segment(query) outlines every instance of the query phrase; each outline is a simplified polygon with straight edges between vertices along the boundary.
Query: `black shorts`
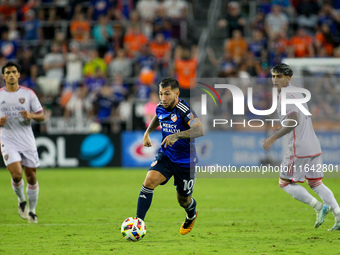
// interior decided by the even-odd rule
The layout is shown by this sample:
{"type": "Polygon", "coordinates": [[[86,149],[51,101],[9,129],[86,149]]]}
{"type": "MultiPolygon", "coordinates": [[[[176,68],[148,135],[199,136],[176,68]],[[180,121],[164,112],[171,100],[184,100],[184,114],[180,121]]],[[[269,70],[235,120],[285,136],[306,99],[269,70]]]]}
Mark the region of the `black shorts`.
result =
{"type": "Polygon", "coordinates": [[[174,184],[176,187],[177,192],[181,195],[186,197],[190,196],[193,192],[194,187],[196,178],[195,167],[189,168],[182,167],[174,163],[163,153],[159,153],[154,161],[153,161],[149,170],[154,170],[159,172],[165,176],[168,179],[160,185],[166,184],[173,175],[174,177],[174,184]]]}

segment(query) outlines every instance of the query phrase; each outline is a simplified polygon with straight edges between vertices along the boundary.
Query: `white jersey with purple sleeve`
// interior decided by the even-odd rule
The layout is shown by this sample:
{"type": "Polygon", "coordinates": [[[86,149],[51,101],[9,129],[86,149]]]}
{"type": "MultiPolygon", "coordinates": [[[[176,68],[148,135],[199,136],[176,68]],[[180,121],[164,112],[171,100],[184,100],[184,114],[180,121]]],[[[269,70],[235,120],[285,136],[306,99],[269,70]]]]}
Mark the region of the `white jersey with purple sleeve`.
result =
{"type": "MultiPolygon", "coordinates": [[[[294,156],[300,158],[313,157],[322,154],[321,147],[318,139],[314,131],[312,123],[311,116],[306,115],[294,104],[287,104],[286,109],[285,115],[281,115],[281,93],[279,96],[277,112],[280,118],[281,122],[294,113],[298,113],[298,120],[299,124],[289,133],[287,134],[288,138],[288,147],[294,150],[294,156]]],[[[289,92],[285,95],[287,99],[297,99],[304,98],[303,93],[295,92],[289,92]]],[[[303,105],[308,110],[308,105],[304,102],[303,105]]],[[[291,123],[285,122],[287,126],[291,126],[291,123]]],[[[293,87],[291,84],[289,87],[293,87]]]]}
{"type": "Polygon", "coordinates": [[[23,118],[19,112],[24,111],[32,112],[37,113],[43,111],[43,109],[36,95],[32,90],[22,86],[19,86],[18,90],[14,92],[7,91],[5,87],[0,89],[0,117],[8,116],[6,124],[1,128],[0,138],[1,140],[1,147],[2,151],[12,149],[17,151],[21,151],[36,150],[36,146],[35,139],[31,126],[31,121],[23,118]]]}

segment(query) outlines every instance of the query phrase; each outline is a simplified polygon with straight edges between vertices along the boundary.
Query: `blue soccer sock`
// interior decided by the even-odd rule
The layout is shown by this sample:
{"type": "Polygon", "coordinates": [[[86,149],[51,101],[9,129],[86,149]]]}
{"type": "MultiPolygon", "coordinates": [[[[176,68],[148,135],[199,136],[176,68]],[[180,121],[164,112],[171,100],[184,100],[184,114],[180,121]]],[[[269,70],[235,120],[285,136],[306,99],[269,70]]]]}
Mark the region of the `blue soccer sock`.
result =
{"type": "Polygon", "coordinates": [[[196,213],[196,204],[197,204],[194,198],[191,198],[191,202],[189,206],[186,208],[185,209],[186,213],[187,211],[187,218],[189,219],[193,219],[195,217],[196,213]]]}
{"type": "Polygon", "coordinates": [[[144,220],[146,214],[151,205],[153,194],[154,189],[151,189],[147,188],[143,185],[140,192],[137,205],[137,217],[143,220],[144,220]]]}

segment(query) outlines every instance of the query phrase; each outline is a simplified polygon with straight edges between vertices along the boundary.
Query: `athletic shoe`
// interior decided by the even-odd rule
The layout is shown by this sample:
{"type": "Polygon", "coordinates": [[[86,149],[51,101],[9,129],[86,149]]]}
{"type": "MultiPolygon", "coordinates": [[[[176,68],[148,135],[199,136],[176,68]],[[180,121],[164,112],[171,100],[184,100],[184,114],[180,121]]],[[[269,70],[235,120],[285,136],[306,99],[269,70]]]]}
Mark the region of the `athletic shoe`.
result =
{"type": "Polygon", "coordinates": [[[19,203],[18,201],[18,212],[21,218],[24,219],[28,219],[28,209],[26,205],[27,204],[26,201],[19,203]]]}
{"type": "Polygon", "coordinates": [[[30,223],[38,223],[37,215],[32,212],[29,212],[29,216],[28,221],[30,223]]]}
{"type": "Polygon", "coordinates": [[[335,223],[332,228],[327,231],[333,231],[340,230],[340,222],[335,222],[335,223]]]}
{"type": "Polygon", "coordinates": [[[315,228],[317,228],[323,224],[321,223],[323,223],[326,216],[330,211],[330,206],[323,205],[322,209],[320,211],[316,211],[316,217],[315,228]]]}
{"type": "Polygon", "coordinates": [[[192,229],[197,218],[198,213],[196,210],[195,218],[191,220],[190,221],[187,217],[186,219],[182,224],[180,228],[180,234],[184,235],[189,233],[192,229]]]}

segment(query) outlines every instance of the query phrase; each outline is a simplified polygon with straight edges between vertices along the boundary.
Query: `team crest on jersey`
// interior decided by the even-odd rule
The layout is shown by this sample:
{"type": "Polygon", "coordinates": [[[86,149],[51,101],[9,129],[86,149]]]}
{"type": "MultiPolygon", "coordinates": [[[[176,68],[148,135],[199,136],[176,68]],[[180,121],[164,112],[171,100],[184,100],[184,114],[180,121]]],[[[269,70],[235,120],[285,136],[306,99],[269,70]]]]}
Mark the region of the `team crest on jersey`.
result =
{"type": "Polygon", "coordinates": [[[19,98],[19,102],[22,104],[26,103],[25,102],[25,98],[19,98]]]}
{"type": "Polygon", "coordinates": [[[175,122],[177,121],[177,115],[175,114],[171,114],[171,119],[174,123],[175,122]]]}
{"type": "Polygon", "coordinates": [[[156,165],[158,161],[156,160],[151,163],[151,167],[155,166],[156,165]]]}
{"type": "Polygon", "coordinates": [[[7,153],[4,157],[4,158],[6,162],[9,158],[9,155],[7,153]]]}

